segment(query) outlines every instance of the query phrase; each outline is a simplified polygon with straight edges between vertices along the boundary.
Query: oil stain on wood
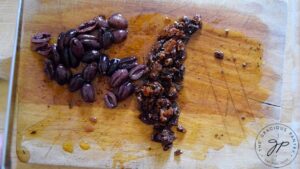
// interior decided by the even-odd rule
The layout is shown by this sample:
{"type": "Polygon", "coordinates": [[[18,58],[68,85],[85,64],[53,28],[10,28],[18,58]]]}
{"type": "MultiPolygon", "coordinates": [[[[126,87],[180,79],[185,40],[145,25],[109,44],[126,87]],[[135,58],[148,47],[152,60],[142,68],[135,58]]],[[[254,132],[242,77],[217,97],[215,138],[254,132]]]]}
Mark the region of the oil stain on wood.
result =
{"type": "MultiPolygon", "coordinates": [[[[104,93],[108,90],[107,78],[99,77],[95,82],[97,94],[97,101],[92,104],[83,103],[79,93],[69,93],[66,86],[62,87],[48,80],[43,72],[43,59],[30,50],[30,35],[39,31],[50,31],[55,38],[60,32],[78,25],[82,22],[95,16],[99,13],[94,8],[87,10],[88,6],[101,4],[88,4],[76,5],[69,7],[65,4],[60,4],[60,10],[56,14],[50,9],[56,5],[48,1],[48,8],[34,16],[30,13],[24,15],[20,50],[18,64],[18,94],[16,108],[18,115],[18,126],[17,147],[21,147],[23,141],[39,140],[50,145],[61,145],[66,142],[72,142],[74,147],[80,147],[80,140],[85,139],[96,141],[98,151],[106,151],[115,152],[112,156],[112,167],[123,166],[128,162],[150,157],[153,157],[158,166],[163,165],[164,161],[168,160],[173,152],[178,148],[185,152],[180,156],[186,156],[193,159],[204,160],[209,149],[219,150],[225,145],[239,146],[252,132],[246,125],[250,122],[254,122],[259,126],[267,113],[263,113],[262,104],[271,94],[271,90],[276,80],[267,84],[261,84],[261,78],[266,75],[273,76],[272,71],[263,68],[264,52],[264,46],[260,39],[251,37],[237,31],[240,27],[238,21],[233,21],[230,31],[225,27],[215,27],[216,21],[211,19],[212,14],[203,12],[204,24],[203,30],[193,36],[187,46],[186,70],[183,89],[180,94],[178,101],[181,109],[180,123],[187,129],[187,133],[176,133],[177,138],[171,151],[164,152],[159,144],[151,141],[152,128],[141,122],[138,118],[139,113],[136,103],[135,96],[131,96],[114,109],[106,109],[103,100],[104,93]],[[217,50],[224,51],[224,59],[220,60],[215,58],[213,53],[217,50]],[[80,10],[83,15],[78,19],[73,19],[75,10],[80,10]],[[86,125],[93,126],[94,131],[90,132],[85,131],[86,125]],[[89,119],[92,116],[97,118],[97,123],[91,123],[89,119]],[[70,100],[74,103],[71,110],[69,106],[70,100]],[[71,12],[61,12],[72,7],[71,12]]],[[[140,63],[144,61],[159,32],[178,17],[186,13],[192,15],[203,10],[193,7],[189,11],[182,7],[175,13],[170,9],[176,9],[174,4],[163,9],[152,4],[142,10],[128,4],[127,8],[119,6],[111,7],[105,0],[101,14],[110,14],[114,11],[123,12],[129,20],[129,33],[126,41],[113,47],[106,51],[110,57],[125,57],[131,55],[137,56],[140,63]]],[[[250,24],[256,24],[260,29],[261,38],[267,31],[261,22],[255,20],[250,24]]],[[[224,15],[231,15],[235,12],[224,11],[224,15]]],[[[29,8],[29,4],[25,3],[25,8],[29,8]]]]}

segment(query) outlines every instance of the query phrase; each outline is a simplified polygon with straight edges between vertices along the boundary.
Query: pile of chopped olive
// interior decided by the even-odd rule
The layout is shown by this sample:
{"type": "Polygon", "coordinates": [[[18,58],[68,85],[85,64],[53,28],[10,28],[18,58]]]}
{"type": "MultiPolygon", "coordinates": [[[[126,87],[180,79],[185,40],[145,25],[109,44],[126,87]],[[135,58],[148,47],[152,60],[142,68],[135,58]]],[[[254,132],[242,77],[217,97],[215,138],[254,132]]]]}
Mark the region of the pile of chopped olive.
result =
{"type": "Polygon", "coordinates": [[[152,124],[154,131],[152,136],[152,140],[161,143],[165,151],[172,147],[173,142],[176,138],[174,133],[172,130],[172,126],[177,126],[177,131],[185,132],[184,128],[178,124],[178,119],[180,114],[180,110],[176,101],[178,93],[181,89],[185,70],[184,62],[186,55],[185,46],[193,33],[202,28],[201,16],[197,15],[191,19],[185,16],[176,21],[171,25],[167,27],[161,32],[148,57],[147,64],[149,71],[144,79],[143,84],[136,91],[137,98],[141,112],[140,119],[147,124],[152,124]]]}

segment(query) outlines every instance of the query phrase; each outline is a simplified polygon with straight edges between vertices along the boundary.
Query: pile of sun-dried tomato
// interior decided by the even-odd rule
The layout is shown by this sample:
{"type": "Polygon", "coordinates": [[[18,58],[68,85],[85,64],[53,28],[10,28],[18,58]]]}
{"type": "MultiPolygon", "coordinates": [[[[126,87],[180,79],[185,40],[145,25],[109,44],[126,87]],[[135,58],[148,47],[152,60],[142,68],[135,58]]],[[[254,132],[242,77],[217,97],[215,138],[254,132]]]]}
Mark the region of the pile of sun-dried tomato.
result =
{"type": "Polygon", "coordinates": [[[176,101],[178,94],[182,87],[183,78],[185,69],[184,62],[186,57],[185,46],[193,33],[202,28],[201,16],[197,15],[192,18],[189,18],[185,16],[176,21],[171,25],[167,27],[162,31],[148,56],[147,64],[149,71],[142,85],[136,90],[137,98],[141,112],[140,119],[147,124],[152,124],[154,129],[152,140],[161,143],[165,151],[172,147],[173,142],[176,138],[172,128],[173,126],[177,126],[177,130],[181,132],[185,132],[185,130],[182,126],[178,124],[178,119],[180,114],[180,110],[176,101]]]}

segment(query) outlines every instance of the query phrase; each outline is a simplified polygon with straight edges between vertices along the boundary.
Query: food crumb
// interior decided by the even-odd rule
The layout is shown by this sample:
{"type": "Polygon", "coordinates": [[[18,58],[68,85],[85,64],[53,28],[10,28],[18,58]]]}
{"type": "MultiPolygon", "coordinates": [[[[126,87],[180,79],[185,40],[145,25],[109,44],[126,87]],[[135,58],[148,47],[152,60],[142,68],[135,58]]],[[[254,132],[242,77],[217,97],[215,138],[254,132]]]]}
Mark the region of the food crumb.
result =
{"type": "Polygon", "coordinates": [[[65,142],[63,145],[63,150],[70,153],[73,153],[74,148],[73,150],[73,144],[69,142],[65,142]]]}
{"type": "Polygon", "coordinates": [[[234,56],[233,58],[233,62],[236,62],[236,58],[234,56]]]}
{"type": "Polygon", "coordinates": [[[246,68],[248,64],[245,62],[242,64],[243,69],[244,68],[246,68]]]}
{"type": "Polygon", "coordinates": [[[89,119],[89,121],[93,123],[97,123],[97,117],[93,116],[92,115],[89,119]]]}
{"type": "Polygon", "coordinates": [[[88,132],[92,132],[96,129],[92,126],[90,125],[86,125],[88,126],[85,126],[85,131],[88,132]]]}
{"type": "Polygon", "coordinates": [[[33,135],[37,133],[35,130],[34,130],[29,133],[33,135]]]}
{"type": "Polygon", "coordinates": [[[215,58],[218,59],[223,60],[224,58],[224,53],[222,51],[216,50],[214,53],[215,58]]]}
{"type": "Polygon", "coordinates": [[[183,154],[183,151],[179,149],[177,149],[174,153],[175,156],[179,156],[179,155],[183,154]]]}
{"type": "Polygon", "coordinates": [[[225,29],[225,36],[228,37],[230,29],[225,29]]]}
{"type": "Polygon", "coordinates": [[[172,20],[168,17],[166,16],[164,20],[165,25],[166,24],[170,24],[172,20]]]}
{"type": "Polygon", "coordinates": [[[73,101],[70,100],[68,103],[69,109],[72,109],[74,104],[73,101]]]}
{"type": "Polygon", "coordinates": [[[242,120],[245,120],[245,117],[241,117],[242,120]]]}
{"type": "Polygon", "coordinates": [[[90,145],[88,143],[84,142],[80,142],[80,144],[79,145],[82,150],[86,150],[90,149],[90,145]]]}
{"type": "Polygon", "coordinates": [[[186,133],[186,129],[181,125],[179,123],[177,126],[177,131],[179,132],[186,133]]]}

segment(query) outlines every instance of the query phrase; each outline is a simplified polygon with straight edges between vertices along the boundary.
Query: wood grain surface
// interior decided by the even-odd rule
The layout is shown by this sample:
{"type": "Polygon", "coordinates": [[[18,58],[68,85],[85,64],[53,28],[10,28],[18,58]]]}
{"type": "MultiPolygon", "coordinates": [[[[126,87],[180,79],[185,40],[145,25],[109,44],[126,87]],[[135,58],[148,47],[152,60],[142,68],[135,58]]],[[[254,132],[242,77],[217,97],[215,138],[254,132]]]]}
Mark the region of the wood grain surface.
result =
{"type": "MultiPolygon", "coordinates": [[[[167,5],[163,2],[154,3],[140,2],[124,3],[123,1],[113,2],[104,1],[100,2],[94,1],[32,1],[25,1],[20,47],[20,51],[18,55],[16,113],[18,119],[17,152],[21,160],[33,163],[111,168],[120,167],[144,168],[179,167],[196,167],[207,158],[208,150],[219,150],[227,145],[242,149],[249,137],[254,137],[257,131],[269,120],[278,119],[281,95],[280,91],[281,87],[282,56],[284,47],[284,32],[279,30],[274,37],[274,30],[270,29],[269,25],[253,15],[241,13],[235,10],[223,9],[211,6],[199,6],[193,3],[188,4],[172,3],[167,5]],[[205,22],[204,30],[193,37],[187,48],[188,58],[185,64],[187,68],[183,91],[181,92],[179,102],[182,112],[180,121],[189,131],[184,135],[177,133],[178,138],[173,149],[168,152],[163,152],[159,144],[150,141],[151,127],[139,122],[134,96],[122,102],[117,109],[111,110],[104,108],[102,98],[103,92],[107,90],[106,79],[100,78],[95,82],[99,85],[98,90],[97,102],[92,105],[82,103],[78,94],[69,94],[65,87],[61,87],[47,80],[42,72],[42,58],[30,50],[30,36],[34,33],[40,31],[50,31],[55,37],[60,32],[76,26],[81,23],[99,14],[99,8],[101,13],[109,15],[115,11],[122,12],[130,20],[129,35],[127,42],[112,47],[107,53],[112,57],[124,57],[132,54],[137,55],[141,63],[154,42],[157,33],[168,23],[165,19],[166,16],[172,19],[185,15],[191,16],[196,13],[201,13],[205,22]],[[89,133],[84,132],[84,126],[89,125],[88,118],[92,115],[97,116],[99,121],[95,126],[95,132],[89,133]],[[226,52],[224,61],[214,60],[213,53],[217,48],[226,52]],[[70,141],[76,150],[71,154],[63,151],[62,145],[70,141]],[[79,141],[88,142],[92,148],[85,152],[79,148],[79,141]],[[185,153],[179,158],[173,157],[173,152],[177,148],[183,149],[185,153]],[[229,36],[225,38],[224,29],[231,28],[229,36]],[[71,100],[75,106],[70,110],[68,105],[71,100]],[[79,10],[83,15],[77,15],[79,10]],[[243,64],[248,64],[244,69],[243,64]],[[32,131],[38,132],[32,135],[32,131]]],[[[253,166],[262,166],[254,162],[253,166]]],[[[214,164],[209,166],[214,169],[214,164]]],[[[254,5],[255,11],[258,7],[254,5]]],[[[247,146],[252,146],[250,142],[247,146]]]]}

